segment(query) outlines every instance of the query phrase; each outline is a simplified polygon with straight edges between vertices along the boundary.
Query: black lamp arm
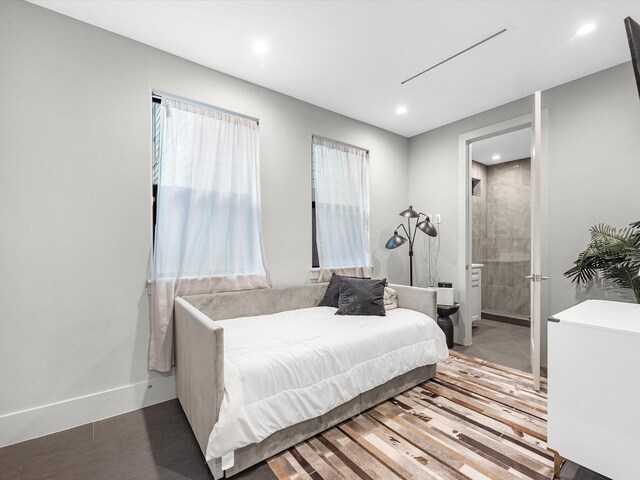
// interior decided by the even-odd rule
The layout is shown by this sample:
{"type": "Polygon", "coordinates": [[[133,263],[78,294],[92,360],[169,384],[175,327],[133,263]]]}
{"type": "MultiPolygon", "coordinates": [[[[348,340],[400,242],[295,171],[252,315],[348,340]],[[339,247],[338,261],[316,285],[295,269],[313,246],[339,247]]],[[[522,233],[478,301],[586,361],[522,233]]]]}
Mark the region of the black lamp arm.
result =
{"type": "Polygon", "coordinates": [[[397,226],[399,227],[396,227],[395,231],[398,231],[400,228],[401,227],[404,231],[407,236],[407,238],[410,242],[411,245],[412,241],[408,232],[407,231],[406,227],[402,223],[397,226]]]}
{"type": "Polygon", "coordinates": [[[413,236],[410,243],[413,245],[415,241],[415,237],[418,229],[417,226],[419,222],[420,224],[420,216],[425,216],[427,220],[428,219],[430,218],[425,214],[423,213],[419,213],[418,216],[417,218],[416,216],[416,228],[414,229],[413,236]]]}

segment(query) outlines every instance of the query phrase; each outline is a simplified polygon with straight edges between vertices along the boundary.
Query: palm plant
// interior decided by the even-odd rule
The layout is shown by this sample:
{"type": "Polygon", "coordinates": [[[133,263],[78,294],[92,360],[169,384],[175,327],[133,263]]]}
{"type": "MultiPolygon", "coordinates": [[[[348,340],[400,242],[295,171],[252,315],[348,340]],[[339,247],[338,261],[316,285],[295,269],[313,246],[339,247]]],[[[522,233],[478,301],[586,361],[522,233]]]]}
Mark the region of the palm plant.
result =
{"type": "Polygon", "coordinates": [[[632,289],[635,295],[636,302],[640,304],[640,220],[625,228],[619,229],[603,224],[596,225],[591,228],[591,240],[585,250],[579,254],[574,266],[563,274],[578,285],[590,282],[598,272],[606,279],[610,280],[619,287],[632,289]]]}

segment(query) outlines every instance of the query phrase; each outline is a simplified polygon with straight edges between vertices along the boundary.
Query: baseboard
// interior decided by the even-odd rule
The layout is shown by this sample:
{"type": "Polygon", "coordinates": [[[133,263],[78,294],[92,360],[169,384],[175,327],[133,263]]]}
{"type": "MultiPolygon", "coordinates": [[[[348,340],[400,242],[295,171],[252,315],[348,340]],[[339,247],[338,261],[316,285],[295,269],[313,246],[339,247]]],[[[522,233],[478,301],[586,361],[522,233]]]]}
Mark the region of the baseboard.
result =
{"type": "Polygon", "coordinates": [[[162,376],[158,375],[151,380],[66,400],[55,403],[7,414],[0,416],[0,447],[5,446],[57,432],[125,413],[175,398],[175,379],[173,375],[162,376]]]}
{"type": "Polygon", "coordinates": [[[481,311],[481,318],[484,319],[496,321],[521,326],[530,327],[530,319],[523,317],[519,318],[514,315],[504,314],[486,311],[481,311]]]}

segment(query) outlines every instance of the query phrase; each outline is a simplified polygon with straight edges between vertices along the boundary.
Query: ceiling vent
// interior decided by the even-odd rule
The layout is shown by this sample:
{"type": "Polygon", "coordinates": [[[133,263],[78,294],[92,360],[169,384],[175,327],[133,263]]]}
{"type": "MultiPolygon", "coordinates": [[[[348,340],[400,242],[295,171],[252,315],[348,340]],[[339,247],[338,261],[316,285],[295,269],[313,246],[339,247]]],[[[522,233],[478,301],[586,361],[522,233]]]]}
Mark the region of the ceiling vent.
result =
{"type": "Polygon", "coordinates": [[[401,82],[401,86],[412,80],[428,72],[461,55],[502,34],[508,30],[505,28],[491,35],[468,47],[458,52],[435,64],[420,72],[401,82]]]}

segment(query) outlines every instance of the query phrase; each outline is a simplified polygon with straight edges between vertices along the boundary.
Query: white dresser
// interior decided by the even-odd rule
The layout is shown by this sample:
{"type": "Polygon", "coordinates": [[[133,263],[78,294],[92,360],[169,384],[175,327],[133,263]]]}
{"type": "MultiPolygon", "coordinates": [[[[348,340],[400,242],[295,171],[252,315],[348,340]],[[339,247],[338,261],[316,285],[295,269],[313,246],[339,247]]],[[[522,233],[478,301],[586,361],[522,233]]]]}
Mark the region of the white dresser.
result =
{"type": "Polygon", "coordinates": [[[589,300],[555,315],[548,320],[548,446],[561,456],[615,480],[638,480],[640,476],[639,458],[640,454],[640,305],[597,300],[589,300]]]}

